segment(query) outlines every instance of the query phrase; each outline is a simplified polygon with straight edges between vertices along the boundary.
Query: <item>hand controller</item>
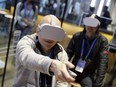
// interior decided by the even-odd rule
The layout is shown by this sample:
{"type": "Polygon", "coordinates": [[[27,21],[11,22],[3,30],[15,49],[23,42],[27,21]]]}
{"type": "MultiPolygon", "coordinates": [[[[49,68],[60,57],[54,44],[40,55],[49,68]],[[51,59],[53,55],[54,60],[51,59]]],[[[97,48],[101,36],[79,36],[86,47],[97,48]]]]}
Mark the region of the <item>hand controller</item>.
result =
{"type": "Polygon", "coordinates": [[[75,78],[77,75],[77,74],[70,70],[68,70],[68,71],[71,76],[75,78]]]}

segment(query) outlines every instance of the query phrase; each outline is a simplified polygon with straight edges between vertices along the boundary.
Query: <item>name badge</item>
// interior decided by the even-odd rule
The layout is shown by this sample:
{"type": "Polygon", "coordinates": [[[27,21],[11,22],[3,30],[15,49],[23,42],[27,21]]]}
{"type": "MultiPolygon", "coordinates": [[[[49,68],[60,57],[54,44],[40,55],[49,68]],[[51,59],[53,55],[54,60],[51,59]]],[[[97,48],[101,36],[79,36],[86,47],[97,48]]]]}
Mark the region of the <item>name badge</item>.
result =
{"type": "Polygon", "coordinates": [[[83,72],[86,62],[87,61],[83,60],[80,59],[77,64],[75,70],[81,73],[83,72]]]}

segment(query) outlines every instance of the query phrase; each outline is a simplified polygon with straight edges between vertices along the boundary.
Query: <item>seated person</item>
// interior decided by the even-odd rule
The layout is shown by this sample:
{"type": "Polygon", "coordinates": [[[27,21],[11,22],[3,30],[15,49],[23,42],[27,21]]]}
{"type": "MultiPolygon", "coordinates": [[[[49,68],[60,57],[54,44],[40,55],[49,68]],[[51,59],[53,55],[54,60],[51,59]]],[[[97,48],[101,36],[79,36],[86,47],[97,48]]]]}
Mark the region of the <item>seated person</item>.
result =
{"type": "Polygon", "coordinates": [[[108,7],[107,6],[104,6],[102,15],[101,15],[102,17],[100,17],[100,22],[102,23],[100,24],[100,28],[107,29],[108,25],[111,24],[112,20],[110,15],[110,12],[108,11],[108,7]],[[106,17],[105,19],[104,17],[106,17]],[[103,17],[103,18],[102,17],[103,17]]]}
{"type": "Polygon", "coordinates": [[[77,75],[76,80],[75,82],[79,83],[83,86],[81,87],[101,87],[102,83],[103,80],[107,69],[108,63],[108,40],[104,36],[99,33],[99,27],[100,23],[98,19],[97,20],[96,15],[93,15],[89,17],[85,17],[83,20],[84,26],[84,30],[81,32],[79,32],[75,33],[70,41],[66,51],[67,51],[68,57],[69,55],[69,60],[76,66],[74,67],[76,68],[72,69],[77,75]]]}

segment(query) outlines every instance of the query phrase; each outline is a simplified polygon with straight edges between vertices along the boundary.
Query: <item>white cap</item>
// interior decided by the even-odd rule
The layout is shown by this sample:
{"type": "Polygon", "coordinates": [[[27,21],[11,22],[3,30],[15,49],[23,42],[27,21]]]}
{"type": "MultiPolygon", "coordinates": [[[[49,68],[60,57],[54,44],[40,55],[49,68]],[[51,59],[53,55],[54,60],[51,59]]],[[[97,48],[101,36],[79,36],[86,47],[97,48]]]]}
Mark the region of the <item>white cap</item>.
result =
{"type": "Polygon", "coordinates": [[[61,28],[60,23],[60,22],[56,16],[52,15],[48,15],[44,17],[42,21],[42,24],[41,22],[39,26],[38,24],[38,33],[40,36],[40,37],[51,40],[58,41],[62,41],[65,37],[65,33],[63,29],[61,28]]]}
{"type": "Polygon", "coordinates": [[[100,25],[100,21],[96,18],[95,19],[95,15],[90,16],[92,17],[87,17],[83,19],[83,22],[85,26],[98,27],[96,26],[100,25]]]}

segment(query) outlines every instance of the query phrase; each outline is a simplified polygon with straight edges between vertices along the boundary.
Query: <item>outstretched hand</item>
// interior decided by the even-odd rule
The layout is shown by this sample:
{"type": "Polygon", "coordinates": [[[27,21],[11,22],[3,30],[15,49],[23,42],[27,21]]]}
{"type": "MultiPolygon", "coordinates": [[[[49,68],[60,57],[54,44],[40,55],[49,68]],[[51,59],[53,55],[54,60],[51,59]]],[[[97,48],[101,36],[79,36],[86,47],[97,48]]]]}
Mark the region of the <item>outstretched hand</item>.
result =
{"type": "Polygon", "coordinates": [[[69,68],[74,68],[74,65],[71,63],[67,61],[68,62],[62,62],[57,60],[53,60],[50,66],[50,71],[53,72],[57,80],[60,80],[66,82],[72,82],[76,80],[69,74],[69,73],[67,69],[67,68],[71,69],[69,68]]]}

